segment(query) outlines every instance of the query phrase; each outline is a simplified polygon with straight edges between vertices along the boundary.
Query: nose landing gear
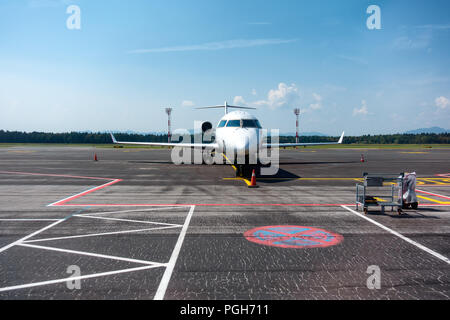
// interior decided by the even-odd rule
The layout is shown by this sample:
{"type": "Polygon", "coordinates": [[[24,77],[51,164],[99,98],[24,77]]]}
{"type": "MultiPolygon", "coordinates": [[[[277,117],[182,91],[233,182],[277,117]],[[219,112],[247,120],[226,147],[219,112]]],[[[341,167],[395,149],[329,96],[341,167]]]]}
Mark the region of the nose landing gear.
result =
{"type": "Polygon", "coordinates": [[[236,177],[247,178],[251,178],[253,170],[254,170],[257,172],[259,172],[259,167],[258,165],[244,164],[246,165],[242,164],[240,165],[236,165],[236,177]]]}

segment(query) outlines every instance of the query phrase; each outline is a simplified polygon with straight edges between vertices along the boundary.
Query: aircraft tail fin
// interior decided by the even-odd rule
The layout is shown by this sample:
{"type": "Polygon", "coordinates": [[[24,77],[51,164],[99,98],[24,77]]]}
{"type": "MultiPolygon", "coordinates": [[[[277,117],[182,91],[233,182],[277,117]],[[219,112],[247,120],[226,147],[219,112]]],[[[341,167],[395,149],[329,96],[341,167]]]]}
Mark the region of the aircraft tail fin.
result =
{"type": "Polygon", "coordinates": [[[229,113],[228,112],[228,108],[235,109],[243,109],[256,110],[256,108],[249,107],[233,106],[228,105],[226,101],[224,104],[225,105],[212,106],[196,108],[197,109],[219,109],[224,108],[225,110],[225,114],[229,113]]]}

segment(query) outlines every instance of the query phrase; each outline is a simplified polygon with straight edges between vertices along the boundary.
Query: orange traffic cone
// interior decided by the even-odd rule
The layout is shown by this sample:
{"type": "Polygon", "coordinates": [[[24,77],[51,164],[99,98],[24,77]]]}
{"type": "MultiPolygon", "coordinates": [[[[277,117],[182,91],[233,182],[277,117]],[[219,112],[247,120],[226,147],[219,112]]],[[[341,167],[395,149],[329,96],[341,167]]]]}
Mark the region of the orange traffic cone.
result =
{"type": "Polygon", "coordinates": [[[365,161],[365,159],[363,154],[361,154],[361,160],[360,160],[363,164],[365,161]]]}
{"type": "Polygon", "coordinates": [[[248,187],[251,188],[257,188],[260,187],[256,185],[256,179],[255,170],[253,170],[250,184],[248,187]]]}
{"type": "Polygon", "coordinates": [[[94,161],[98,161],[97,155],[95,153],[94,156],[94,161]]]}

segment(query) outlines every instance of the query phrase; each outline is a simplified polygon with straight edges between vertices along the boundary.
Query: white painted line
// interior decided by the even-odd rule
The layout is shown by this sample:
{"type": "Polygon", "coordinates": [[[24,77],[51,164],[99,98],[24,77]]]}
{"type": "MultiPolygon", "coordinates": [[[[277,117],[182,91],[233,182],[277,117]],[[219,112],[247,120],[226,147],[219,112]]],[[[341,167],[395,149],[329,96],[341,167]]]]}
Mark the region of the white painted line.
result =
{"type": "Polygon", "coordinates": [[[106,217],[102,217],[86,215],[74,215],[74,217],[79,217],[97,219],[108,220],[117,221],[132,222],[136,223],[151,224],[161,225],[177,227],[182,227],[182,225],[156,222],[147,221],[137,220],[123,219],[106,217]]]}
{"type": "Polygon", "coordinates": [[[28,239],[48,229],[49,229],[62,222],[66,220],[65,219],[61,219],[39,230],[34,232],[29,235],[18,240],[12,243],[1,248],[0,249],[0,253],[14,246],[19,244],[28,239]]]}
{"type": "Polygon", "coordinates": [[[0,219],[0,221],[58,221],[62,219],[35,219],[29,218],[31,219],[22,218],[24,219],[0,219]]]}
{"type": "Polygon", "coordinates": [[[23,243],[30,243],[48,241],[61,240],[78,238],[91,237],[97,236],[112,235],[118,234],[133,233],[148,231],[159,230],[178,228],[182,227],[180,226],[167,226],[165,227],[161,227],[151,228],[132,230],[119,231],[115,232],[111,232],[92,234],[77,235],[71,236],[67,236],[51,238],[46,238],[42,239],[32,240],[23,241],[23,243]]]}
{"type": "Polygon", "coordinates": [[[187,216],[181,232],[178,238],[178,240],[173,251],[170,259],[168,263],[157,291],[154,297],[154,300],[163,300],[170,280],[179,254],[186,234],[188,228],[194,211],[196,206],[191,206],[189,212],[187,216]]]}
{"type": "Polygon", "coordinates": [[[416,242],[389,228],[374,220],[373,220],[362,214],[345,206],[340,206],[347,210],[379,227],[388,232],[389,232],[394,235],[411,244],[424,251],[449,264],[450,264],[450,259],[416,242]]]}
{"type": "Polygon", "coordinates": [[[140,271],[159,267],[161,266],[150,265],[152,266],[145,266],[127,269],[118,270],[114,271],[100,273],[81,276],[76,277],[72,277],[40,282],[32,283],[1,288],[0,287],[0,292],[9,291],[28,288],[47,285],[67,282],[68,281],[81,280],[86,279],[106,276],[124,273],[140,271]]]}
{"type": "Polygon", "coordinates": [[[53,247],[41,246],[22,243],[21,243],[17,245],[21,246],[33,248],[53,251],[83,255],[96,257],[116,260],[137,263],[151,265],[164,266],[167,264],[142,260],[127,258],[115,256],[99,254],[87,252],[70,250],[66,249],[62,249],[53,247]]]}
{"type": "MultiPolygon", "coordinates": [[[[175,209],[179,208],[183,209],[185,207],[181,206],[162,206],[164,207],[160,207],[148,209],[137,209],[129,210],[113,211],[105,212],[93,213],[89,213],[90,216],[98,215],[111,214],[120,213],[139,212],[155,211],[159,211],[166,210],[171,208],[175,209]]],[[[191,207],[189,206],[184,206],[187,207],[191,207]]]]}

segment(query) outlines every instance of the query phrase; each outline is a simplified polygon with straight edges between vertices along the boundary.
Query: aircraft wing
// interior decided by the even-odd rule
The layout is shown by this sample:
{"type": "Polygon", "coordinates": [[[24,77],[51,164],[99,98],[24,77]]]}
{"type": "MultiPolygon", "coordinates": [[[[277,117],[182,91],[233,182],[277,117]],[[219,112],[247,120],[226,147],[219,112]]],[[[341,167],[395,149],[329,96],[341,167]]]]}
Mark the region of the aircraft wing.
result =
{"type": "Polygon", "coordinates": [[[146,142],[131,142],[117,141],[112,133],[110,133],[112,139],[114,144],[138,145],[156,146],[167,147],[172,147],[193,148],[203,148],[214,149],[218,148],[218,144],[216,143],[164,143],[156,142],[158,143],[146,142]]]}
{"type": "Polygon", "coordinates": [[[342,144],[345,132],[343,132],[338,142],[334,142],[314,143],[283,143],[275,144],[267,143],[269,144],[265,144],[262,146],[268,148],[287,147],[306,146],[326,145],[333,145],[342,144]]]}

